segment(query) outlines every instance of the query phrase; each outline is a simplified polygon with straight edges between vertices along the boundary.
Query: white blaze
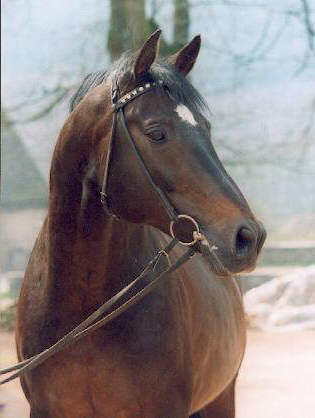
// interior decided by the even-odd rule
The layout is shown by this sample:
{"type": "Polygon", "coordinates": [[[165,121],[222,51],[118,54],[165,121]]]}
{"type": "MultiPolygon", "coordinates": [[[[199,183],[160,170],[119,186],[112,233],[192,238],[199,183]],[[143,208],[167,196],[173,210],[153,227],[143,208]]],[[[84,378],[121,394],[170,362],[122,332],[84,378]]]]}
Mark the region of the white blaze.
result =
{"type": "Polygon", "coordinates": [[[192,113],[185,105],[181,104],[177,106],[175,110],[181,119],[190,124],[193,126],[196,126],[197,124],[197,123],[192,113]]]}

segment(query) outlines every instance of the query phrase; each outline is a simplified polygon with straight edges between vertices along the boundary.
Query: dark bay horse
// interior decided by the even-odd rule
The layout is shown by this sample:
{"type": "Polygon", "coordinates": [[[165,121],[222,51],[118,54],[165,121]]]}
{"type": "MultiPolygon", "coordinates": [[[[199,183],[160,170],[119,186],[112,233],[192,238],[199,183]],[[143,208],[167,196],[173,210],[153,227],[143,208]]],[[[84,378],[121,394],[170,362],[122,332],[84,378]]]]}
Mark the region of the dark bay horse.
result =
{"type": "MultiPolygon", "coordinates": [[[[16,337],[19,360],[27,359],[50,346],[137,276],[153,255],[169,241],[170,217],[160,197],[148,179],[120,121],[111,131],[113,116],[112,101],[126,97],[123,113],[130,135],[155,184],[178,214],[187,214],[198,223],[216,255],[212,261],[197,254],[148,296],[112,322],[54,356],[21,378],[22,387],[31,406],[31,418],[137,418],[186,418],[194,414],[209,418],[231,418],[235,417],[234,386],[245,348],[245,320],[239,288],[232,274],[254,267],[265,237],[263,226],[255,219],[239,189],[223,168],[212,146],[206,106],[202,98],[185,78],[195,63],[200,47],[199,35],[176,54],[163,61],[156,59],[160,31],[156,31],[138,52],[122,57],[109,71],[96,73],[87,77],[72,101],[72,111],[61,132],[52,158],[48,214],[31,255],[19,299],[16,337]],[[106,172],[106,209],[99,198],[106,172]],[[129,99],[134,91],[141,92],[134,100],[129,99]]],[[[189,222],[177,225],[177,233],[182,237],[191,234],[189,222]]],[[[172,255],[174,261],[184,252],[179,244],[172,255]]]]}

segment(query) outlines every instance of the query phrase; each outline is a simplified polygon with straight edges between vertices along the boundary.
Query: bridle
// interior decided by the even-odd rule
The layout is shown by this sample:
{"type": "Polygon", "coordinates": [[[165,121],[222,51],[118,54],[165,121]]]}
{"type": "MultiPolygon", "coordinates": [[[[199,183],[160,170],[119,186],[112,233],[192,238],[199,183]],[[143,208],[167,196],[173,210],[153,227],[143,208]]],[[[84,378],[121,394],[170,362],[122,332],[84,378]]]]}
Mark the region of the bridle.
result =
{"type": "Polygon", "coordinates": [[[156,185],[143,159],[136,146],[127,126],[124,113],[124,107],[131,102],[140,96],[158,87],[157,84],[163,87],[163,81],[159,80],[156,82],[148,82],[136,88],[119,98],[119,87],[116,79],[112,84],[111,102],[112,101],[113,114],[109,144],[106,158],[104,175],[100,194],[102,203],[105,210],[110,214],[110,203],[107,191],[113,145],[117,124],[120,123],[125,137],[130,145],[134,155],[146,178],[149,182],[153,190],[161,202],[170,220],[170,228],[169,226],[170,235],[175,239],[174,225],[182,219],[189,220],[192,224],[194,229],[192,233],[192,239],[190,242],[178,241],[185,246],[192,246],[198,242],[201,238],[200,229],[198,224],[191,216],[184,214],[178,214],[174,207],[163,190],[156,185]]]}
{"type": "Polygon", "coordinates": [[[8,382],[33,369],[58,352],[111,321],[137,303],[164,281],[167,277],[190,259],[196,253],[195,244],[200,241],[201,253],[207,257],[211,256],[218,264],[223,272],[230,273],[222,263],[215,252],[217,248],[209,243],[201,232],[198,224],[194,218],[185,214],[178,214],[164,192],[155,183],[140,154],[129,132],[124,115],[124,106],[141,95],[157,87],[155,82],[148,82],[136,88],[118,99],[118,86],[116,82],[112,92],[113,119],[112,120],[110,137],[101,192],[101,202],[105,210],[110,213],[110,206],[107,191],[111,158],[116,127],[119,121],[127,139],[130,144],[138,162],[156,194],[160,199],[170,219],[170,234],[173,238],[168,245],[157,253],[147,265],[139,276],[124,288],[103,304],[87,318],[53,345],[34,356],[5,369],[0,370],[0,374],[5,374],[17,371],[0,382],[2,384],[8,382]],[[175,235],[174,224],[182,219],[190,221],[193,227],[191,242],[180,241],[175,235]],[[177,243],[179,243],[190,248],[172,265],[169,261],[169,254],[177,243]],[[128,300],[115,307],[116,303],[133,290],[149,273],[153,276],[150,282],[144,285],[141,290],[130,296],[128,300]],[[164,255],[168,261],[168,267],[162,272],[158,272],[157,266],[164,255]]]}

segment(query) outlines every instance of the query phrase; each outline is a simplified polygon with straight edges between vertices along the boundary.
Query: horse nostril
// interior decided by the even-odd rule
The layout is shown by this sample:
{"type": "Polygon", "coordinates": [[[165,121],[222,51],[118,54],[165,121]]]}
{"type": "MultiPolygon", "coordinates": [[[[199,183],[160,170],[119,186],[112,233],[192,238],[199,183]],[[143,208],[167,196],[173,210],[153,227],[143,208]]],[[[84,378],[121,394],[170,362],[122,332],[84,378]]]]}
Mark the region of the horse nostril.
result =
{"type": "Polygon", "coordinates": [[[255,231],[253,231],[247,227],[242,226],[238,231],[236,236],[235,245],[235,252],[237,256],[243,258],[248,255],[254,245],[256,241],[256,236],[254,232],[255,231]]]}

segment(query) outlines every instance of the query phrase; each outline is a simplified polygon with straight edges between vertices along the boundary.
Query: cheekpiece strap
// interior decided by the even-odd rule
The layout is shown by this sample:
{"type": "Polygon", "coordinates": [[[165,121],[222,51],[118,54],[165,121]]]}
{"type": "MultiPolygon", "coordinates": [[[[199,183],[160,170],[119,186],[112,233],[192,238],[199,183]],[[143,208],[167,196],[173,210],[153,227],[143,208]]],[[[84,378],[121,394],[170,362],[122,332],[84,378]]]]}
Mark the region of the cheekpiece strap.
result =
{"type": "MultiPolygon", "coordinates": [[[[112,105],[114,110],[113,115],[111,129],[108,152],[106,157],[105,168],[102,187],[100,194],[101,198],[101,202],[106,211],[110,213],[107,191],[107,186],[109,174],[111,159],[113,143],[116,128],[117,118],[120,117],[128,138],[134,148],[136,155],[143,166],[144,171],[148,176],[153,186],[158,192],[164,204],[166,200],[162,192],[155,185],[135,146],[127,128],[122,109],[127,104],[134,99],[149,91],[158,84],[163,86],[163,81],[159,80],[156,82],[148,82],[134,89],[120,98],[118,100],[119,94],[119,88],[117,80],[116,78],[112,84],[111,95],[112,105]]],[[[168,207],[168,212],[172,214],[171,210],[168,207]]],[[[175,219],[172,215],[171,219],[175,219]]]]}
{"type": "MultiPolygon", "coordinates": [[[[116,112],[118,111],[131,101],[136,98],[150,90],[158,84],[155,82],[147,82],[147,83],[134,89],[123,96],[115,103],[114,104],[114,109],[116,112]]],[[[163,84],[163,80],[158,80],[158,82],[161,86],[163,84]]]]}

